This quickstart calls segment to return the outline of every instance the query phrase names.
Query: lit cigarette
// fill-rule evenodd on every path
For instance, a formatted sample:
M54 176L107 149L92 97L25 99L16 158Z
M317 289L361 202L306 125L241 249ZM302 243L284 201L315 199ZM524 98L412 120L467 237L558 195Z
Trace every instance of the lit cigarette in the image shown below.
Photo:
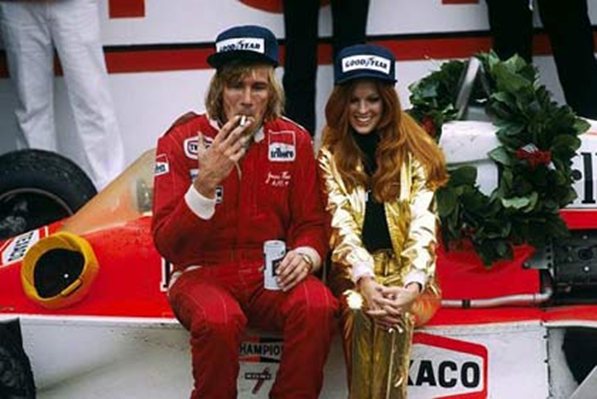
M247 119L247 116L246 115L242 115L240 120L239 124L242 128L246 123Z

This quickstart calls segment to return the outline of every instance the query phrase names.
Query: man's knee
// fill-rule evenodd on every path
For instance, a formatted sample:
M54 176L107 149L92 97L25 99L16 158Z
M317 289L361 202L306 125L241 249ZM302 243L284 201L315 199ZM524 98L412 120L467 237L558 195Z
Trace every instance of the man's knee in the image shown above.
M240 337L246 328L247 322L246 316L241 311L232 312L228 309L224 309L210 308L195 317L191 325L191 333L194 335L200 335L212 337L223 337L231 335L236 337Z
M170 299L172 308L177 318L185 328L191 332L193 336L222 336L230 334L238 335L242 333L246 327L247 321L246 317L238 305L234 303L228 303L223 299L220 301L209 301L209 303L204 303L191 295L180 293Z
M310 278L297 286L289 300L288 310L291 317L299 317L312 319L316 320L329 319L333 318L338 309L338 304L336 299L331 292L322 282L315 278Z

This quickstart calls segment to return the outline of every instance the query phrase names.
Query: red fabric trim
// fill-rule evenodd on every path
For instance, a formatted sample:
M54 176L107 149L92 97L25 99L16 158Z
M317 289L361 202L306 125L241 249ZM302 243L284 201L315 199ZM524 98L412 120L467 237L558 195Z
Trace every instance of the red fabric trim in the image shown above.
M145 17L145 0L109 0L109 18L140 18Z

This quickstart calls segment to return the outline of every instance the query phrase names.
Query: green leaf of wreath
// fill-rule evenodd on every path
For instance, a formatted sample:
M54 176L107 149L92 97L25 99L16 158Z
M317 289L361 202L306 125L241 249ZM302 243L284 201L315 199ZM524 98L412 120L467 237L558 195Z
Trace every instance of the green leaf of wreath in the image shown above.
M447 248L458 247L461 240L469 240L484 264L488 266L499 260L511 258L514 245L529 244L538 247L569 233L558 211L576 199L571 172L572 160L581 144L578 135L588 129L588 123L575 115L568 106L557 106L547 89L539 83L536 69L517 56L501 62L495 53L483 53L476 56L483 64L488 94L478 88L473 89L473 102L483 107L497 128L496 136L501 144L487 154L499 167L500 175L497 187L488 195L481 192L476 182L477 172L475 166L469 165L450 170L450 181L437 192L438 213L442 221L442 237ZM410 86L412 107L409 111L436 140L440 139L443 124L456 119L457 111L454 103L459 89L460 77L466 65L463 61L451 61L441 65L439 69Z
M511 165L511 157L506 148L501 146L489 152L489 157L497 163L504 165Z

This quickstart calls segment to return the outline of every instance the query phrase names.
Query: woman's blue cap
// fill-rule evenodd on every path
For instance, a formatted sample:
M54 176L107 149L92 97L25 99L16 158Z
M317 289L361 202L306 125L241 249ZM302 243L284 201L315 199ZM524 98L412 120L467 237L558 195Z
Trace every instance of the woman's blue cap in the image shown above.
M393 53L384 47L375 45L361 44L345 47L338 54L335 60L334 67L334 84L339 85L355 79L367 78L372 79L376 79L391 83L396 83L395 70L395 65L396 61Z

